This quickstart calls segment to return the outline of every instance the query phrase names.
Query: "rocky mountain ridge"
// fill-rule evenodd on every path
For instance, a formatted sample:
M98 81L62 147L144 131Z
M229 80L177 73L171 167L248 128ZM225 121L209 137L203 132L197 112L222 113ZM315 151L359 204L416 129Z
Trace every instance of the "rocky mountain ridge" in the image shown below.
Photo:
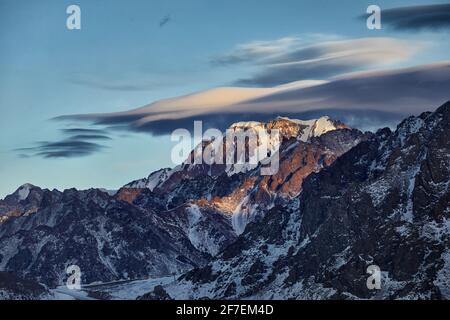
M81 191L70 189L63 192L46 190L27 184L0 202L0 271L10 271L23 278L37 281L50 286L62 285L67 277L64 270L71 264L79 265L83 273L83 283L129 280L186 273L177 280L157 289L167 298L297 298L447 298L448 289L449 208L449 102L434 112L408 118L400 124L395 132L383 128L375 134L361 132L326 118L310 121L278 118L268 123L240 123L230 126L232 130L258 126L281 129L282 137L278 150L279 170L274 175L264 176L260 174L262 164L234 172L222 164L199 164L185 163L175 168L156 171L146 178L129 183L113 195L97 189ZM378 265L383 272L384 289L376 292L367 290L365 269L369 263ZM149 292L148 297L159 296Z

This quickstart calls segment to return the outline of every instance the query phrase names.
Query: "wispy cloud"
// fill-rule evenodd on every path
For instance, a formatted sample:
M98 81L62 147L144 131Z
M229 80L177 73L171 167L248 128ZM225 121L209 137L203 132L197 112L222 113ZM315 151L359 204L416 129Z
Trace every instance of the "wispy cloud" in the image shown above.
M70 140L62 140L55 142L39 142L37 147L23 148L16 149L14 150L20 152L19 156L24 157L39 156L45 158L65 158L80 157L90 155L96 152L103 150L105 146L95 143L88 142L84 141Z
M254 41L238 45L234 50L225 54L216 56L211 59L211 63L214 65L228 65L246 62L254 62L265 59L265 58L276 55L281 54L298 46L302 41L304 40L298 37L287 37L271 41Z
M88 156L103 150L108 147L95 142L103 140L111 140L111 138L106 135L107 131L100 129L70 128L61 129L61 131L68 137L57 141L44 141L36 142L35 146L15 149L14 151L18 152L18 156L22 158L38 157L49 158L68 158Z
M213 58L212 62L216 65L228 65L245 63L255 66L258 70L252 76L240 79L236 83L240 85L261 86L268 87L306 79L325 79L346 72L364 70L405 61L421 48L421 44L390 38L363 38L359 39L327 41L314 44L306 45L302 38L290 37L272 41L254 42L240 45L232 52Z
M60 130L63 131L61 132L68 134L88 134L101 135L105 135L109 132L108 131L101 129L82 128L64 128Z
M107 136L103 135L94 135L83 134L79 135L76 135L69 138L71 140L78 140L76 141L83 140L111 140L111 138Z
M327 82L295 83L289 86L266 88L225 88L212 90L182 97L159 101L144 107L124 112L116 113L72 115L59 117L58 120L79 121L113 126L119 124L121 129L126 129L133 132L148 132L155 135L170 134L174 129L181 128L191 129L194 120L203 120L205 127L226 128L231 122L243 120L266 120L278 115L287 115L299 118L309 118L324 115L330 115L344 121L349 121L363 129L371 129L376 126L389 125L407 115L414 114L431 109L450 99L450 60L438 63L408 68L380 71L367 71L336 77Z
M433 5L424 5L401 7L382 10L381 15L383 28L385 26L391 27L397 30L411 31L426 30L438 30L450 28L450 4L435 4ZM368 16L365 15L361 17L364 19Z

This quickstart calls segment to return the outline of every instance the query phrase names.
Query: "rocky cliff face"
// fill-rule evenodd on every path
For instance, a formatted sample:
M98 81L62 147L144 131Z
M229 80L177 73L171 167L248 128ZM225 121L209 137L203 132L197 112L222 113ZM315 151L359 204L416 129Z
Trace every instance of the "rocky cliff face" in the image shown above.
M356 298L405 299L450 299L450 189L450 103L446 103L435 112L408 118L400 124L394 133L385 128L340 157L330 166L308 176L303 183L301 193L284 204L276 205L267 212L261 222L248 225L243 234L207 265L189 272L165 289L172 298L239 298L352 299ZM365 272L370 264L381 268L381 290L369 290L365 283L369 275Z

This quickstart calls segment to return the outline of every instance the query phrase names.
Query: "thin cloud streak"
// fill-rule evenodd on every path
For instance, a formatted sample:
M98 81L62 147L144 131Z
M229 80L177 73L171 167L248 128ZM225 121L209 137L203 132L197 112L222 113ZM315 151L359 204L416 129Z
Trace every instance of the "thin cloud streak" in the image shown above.
M23 148L14 149L20 158L40 157L47 158L70 158L87 156L101 151L108 147L95 142L102 141L113 140L108 136L106 135L106 131L102 129L69 128L68 128L60 130L65 134L69 136L64 139L56 141L44 141L36 142L36 146Z
M45 158L70 158L86 156L93 154L102 150L106 148L105 146L95 143L83 141L61 140L62 141L50 142L41 142L35 147L14 149L18 152L20 152L18 156L22 158L35 157L37 156Z
M277 39L271 42L253 42L239 46L233 51L222 56L216 57L211 61L216 65L229 65L245 63L255 66L258 70L251 76L237 80L236 85L270 87L299 80L314 79L325 79L343 73L370 69L385 65L389 65L405 61L422 48L422 44L391 38L365 38L322 42L310 45L305 45L300 37Z
M78 85L100 89L106 90L117 91L148 91L160 86L160 83L154 82L144 84L140 84L120 82L110 82L99 80L94 79L87 77L79 77L77 78L71 78L67 81L73 84Z
M67 134L71 134L69 135L76 134L81 135L85 134L104 135L105 135L109 132L108 131L101 129L81 128L63 128L65 129L61 129L61 131Z
M113 140L109 137L104 135L90 135L84 134L86 135L76 135L69 138L71 140L81 141L88 140Z

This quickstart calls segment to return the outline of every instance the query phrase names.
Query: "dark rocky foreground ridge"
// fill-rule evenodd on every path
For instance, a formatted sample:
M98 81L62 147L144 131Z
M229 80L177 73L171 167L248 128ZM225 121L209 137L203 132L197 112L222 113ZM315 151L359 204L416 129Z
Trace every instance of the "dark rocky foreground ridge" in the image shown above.
M142 297L147 298L303 298L325 299L330 298L450 298L449 262L450 210L449 175L450 159L450 103L446 103L435 112L408 118L400 124L395 132L385 129L373 134L360 132L337 123L327 122L332 129L305 137L317 124L280 118L267 125L282 127L283 140L280 150L280 171L274 176L260 176L259 167L232 173L222 165L182 165L176 168L157 171L147 178L125 185L114 197L98 189L83 191L72 189L63 192L46 190L26 184L0 202L0 271L9 271L22 278L37 281L52 287L63 284L66 278L65 268L73 263L81 266L83 283L154 277L187 272L177 280ZM382 290L369 291L366 286L366 267L373 264L378 265L383 273Z
M43 300L52 298L52 295L46 287L36 282L29 280L19 278L12 273L0 272L0 300Z

